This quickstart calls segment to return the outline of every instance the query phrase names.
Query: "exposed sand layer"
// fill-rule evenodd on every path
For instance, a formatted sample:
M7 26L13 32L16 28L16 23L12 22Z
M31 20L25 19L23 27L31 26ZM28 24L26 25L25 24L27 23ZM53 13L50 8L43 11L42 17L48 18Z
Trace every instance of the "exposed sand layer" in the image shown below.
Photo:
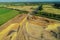
M60 24L57 22L47 18L39 17L38 16L31 16L30 18L27 14L22 14L22 15L19 15L15 17L16 17L9 21L0 27L0 40L57 40L58 39L53 36L50 31L51 31L51 29L48 30L46 30L46 28L48 29L50 27L52 28L51 26L48 25L52 25L52 24ZM53 26L53 30L54 30L54 26ZM56 26L55 28L57 28ZM59 26L59 25L56 25ZM49 27L48 26L49 26Z

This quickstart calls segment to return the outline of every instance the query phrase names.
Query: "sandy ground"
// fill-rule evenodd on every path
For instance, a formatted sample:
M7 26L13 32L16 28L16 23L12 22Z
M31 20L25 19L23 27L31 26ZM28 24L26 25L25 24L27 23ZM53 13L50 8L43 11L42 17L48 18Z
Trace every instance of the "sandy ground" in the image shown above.
M44 20L42 20L43 18L39 18L39 17L36 18L36 17L33 16L33 17L27 17L28 15L24 14L16 16L16 17L9 21L6 24L3 25L7 27L2 27L1 31L0 31L0 40L57 40L54 36L52 36L52 34L49 31L45 30L45 27L47 27L49 24L52 24L48 22L48 23L45 20L48 20L49 21L48 19L44 19ZM18 19L17 19L18 18ZM38 19L37 18L38 18ZM38 21L39 20L39 21ZM54 22L55 23L55 22ZM8 25L7 25L8 24Z

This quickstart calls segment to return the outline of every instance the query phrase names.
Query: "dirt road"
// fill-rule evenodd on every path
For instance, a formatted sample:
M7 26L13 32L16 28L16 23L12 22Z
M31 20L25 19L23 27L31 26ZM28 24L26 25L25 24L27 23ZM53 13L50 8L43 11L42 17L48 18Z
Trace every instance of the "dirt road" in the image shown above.
M27 17L27 16L28 15L24 14L23 13L22 18L21 17L19 21L16 21L16 23L12 22L14 20L10 21L12 23L8 24L10 25L3 28L5 29L1 30L0 35L0 40L10 40L14 40L17 35L17 31L21 28L18 28L21 26L22 28L22 25L25 21ZM14 37L11 39L10 38L10 37ZM26 16L23 16L24 15ZM9 22L8 21L8 23L9 23ZM6 24L5 23L5 25L6 25Z
M26 14L20 14L18 15L14 18L13 18L1 26L0 27L0 32L11 24L16 23L20 23L24 18L25 16L26 18Z

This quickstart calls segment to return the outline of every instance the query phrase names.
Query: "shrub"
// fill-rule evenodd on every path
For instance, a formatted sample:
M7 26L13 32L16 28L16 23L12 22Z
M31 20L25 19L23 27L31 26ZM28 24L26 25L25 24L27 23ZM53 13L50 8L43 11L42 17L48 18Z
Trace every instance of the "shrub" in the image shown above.
M36 9L39 10L41 10L39 11L43 10L42 5L41 5Z
M55 7L53 8L57 8L60 9L60 4L55 3L53 6Z

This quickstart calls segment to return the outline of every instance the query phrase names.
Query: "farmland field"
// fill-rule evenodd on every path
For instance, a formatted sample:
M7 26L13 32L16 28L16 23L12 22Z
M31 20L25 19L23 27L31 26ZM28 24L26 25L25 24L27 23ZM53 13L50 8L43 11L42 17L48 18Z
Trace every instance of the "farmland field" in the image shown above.
M24 7L20 6L8 6L10 7L6 6L8 7L0 7L0 26L8 21L13 18L17 15L22 13L26 13L32 11L39 6L22 6ZM31 9L32 8L34 9Z
M20 13L18 11L5 8L0 8L0 25L4 24L6 22L14 17Z

